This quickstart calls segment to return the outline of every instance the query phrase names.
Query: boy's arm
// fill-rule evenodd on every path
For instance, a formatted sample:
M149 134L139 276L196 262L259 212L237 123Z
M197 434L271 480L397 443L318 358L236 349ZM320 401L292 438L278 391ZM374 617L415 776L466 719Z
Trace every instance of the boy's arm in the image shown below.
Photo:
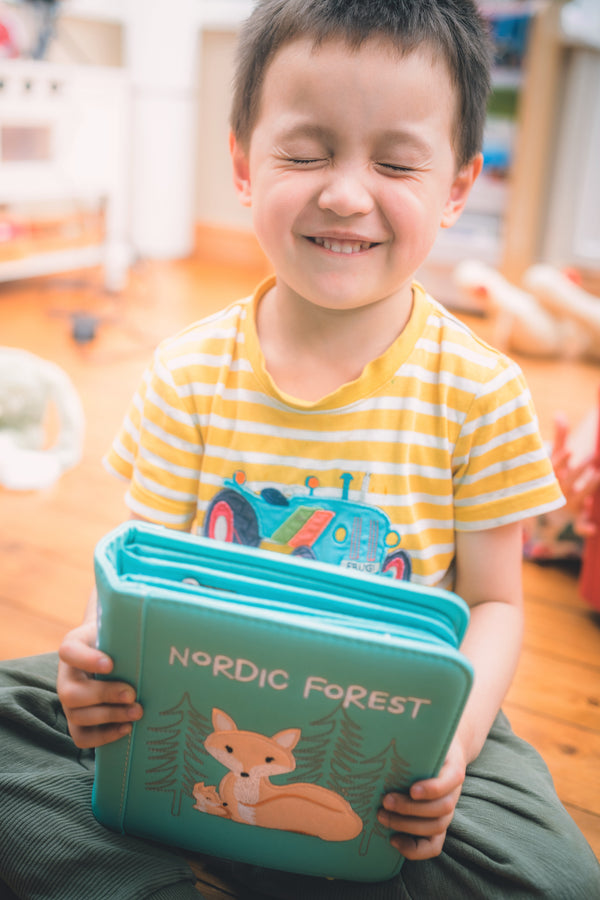
M519 656L523 621L521 576L522 560L522 540L520 523L482 532L459 532L456 537L456 591L471 607L471 619L461 650L472 662L475 674L473 688L445 762L438 777L413 784L409 795L391 794L384 798L384 810L380 812L380 822L396 831L391 841L403 855L410 859L426 859L439 855L459 797L467 765L478 756L514 675Z

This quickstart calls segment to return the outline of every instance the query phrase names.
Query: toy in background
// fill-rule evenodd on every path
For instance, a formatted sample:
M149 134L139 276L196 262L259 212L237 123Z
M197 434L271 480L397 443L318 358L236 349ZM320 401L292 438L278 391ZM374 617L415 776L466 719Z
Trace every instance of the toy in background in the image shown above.
M588 531L585 543L580 583L580 591L582 596L591 606L600 611L600 396L599 405L596 411L596 463L597 483L594 491L590 498L587 520Z
M600 534L600 530L594 522L591 511L594 496L600 487L600 459L594 450L599 423L598 410L593 408L571 432L566 416L560 412L555 416L553 444L550 451L553 467L567 503L564 507L527 522L525 527L524 558L538 562L581 561L587 542Z
M584 290L568 275L549 265L540 264L530 267L524 274L522 287L514 286L494 268L475 260L465 260L454 269L456 285L468 296L477 300L482 309L493 318L494 328L493 343L500 349L538 357L581 358L600 363L600 300ZM600 610L600 408L596 408L571 432L565 416L559 413L555 418L555 431L551 454L553 466L567 502L565 507L529 521L525 526L524 557L537 562L573 562L581 566L580 593L594 607Z
M10 3L0 2L0 58L21 58L44 59L54 35L59 12L60 0L20 0Z
M465 295L476 300L483 310L493 318L494 334L492 341L499 349L539 357L583 358L600 363L600 301L581 288L567 275L555 267L541 264L533 266L524 273L522 287L515 286L493 267L475 260L464 260L454 270L454 281Z
M36 490L50 487L63 473L77 464L81 458L84 428L84 414L79 397L72 383L64 371L53 363L21 349L0 346L0 486L12 490ZM53 408L57 416L55 441L47 447L48 417Z

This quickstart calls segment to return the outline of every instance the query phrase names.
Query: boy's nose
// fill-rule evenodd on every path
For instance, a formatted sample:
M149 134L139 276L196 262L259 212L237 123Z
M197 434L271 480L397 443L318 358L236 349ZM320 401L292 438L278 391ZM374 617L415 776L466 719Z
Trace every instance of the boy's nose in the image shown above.
M319 208L323 210L329 210L341 217L347 217L355 215L365 215L373 209L374 201L370 192L359 173L337 172L331 172L325 185L319 194Z

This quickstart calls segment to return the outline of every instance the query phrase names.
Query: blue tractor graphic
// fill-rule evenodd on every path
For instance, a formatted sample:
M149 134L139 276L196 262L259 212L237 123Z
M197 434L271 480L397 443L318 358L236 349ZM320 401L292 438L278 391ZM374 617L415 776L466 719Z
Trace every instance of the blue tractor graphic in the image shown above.
M247 487L245 474L238 470L212 500L207 510L203 531L206 536L223 541L276 550L311 559L318 559L345 567L373 573L382 573L398 579L409 580L411 572L410 556L399 548L400 535L390 527L390 520L382 510L349 499L349 486L354 477L347 472L341 476L343 486L341 498L332 498L314 495L320 483L314 475L305 480L307 494L287 497L277 488L268 487L256 494Z

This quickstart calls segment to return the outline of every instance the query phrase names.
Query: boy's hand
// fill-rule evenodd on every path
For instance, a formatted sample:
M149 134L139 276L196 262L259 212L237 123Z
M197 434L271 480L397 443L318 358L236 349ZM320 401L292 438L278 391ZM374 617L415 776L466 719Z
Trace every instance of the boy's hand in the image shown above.
M63 707L71 735L76 745L81 748L95 747L114 741L131 731L131 723L142 717L142 708L135 700L135 690L127 683L98 680L92 676L109 674L114 664L110 658L95 648L96 627L94 622L87 622L66 635L59 649L59 665L57 683L57 691Z
M379 822L395 832L391 838L392 845L408 860L421 860L436 857L441 853L448 828L452 819L465 777L466 765L465 754L456 738L450 748L444 764L437 777L412 784L409 794L389 794L384 797L383 806L378 815Z

